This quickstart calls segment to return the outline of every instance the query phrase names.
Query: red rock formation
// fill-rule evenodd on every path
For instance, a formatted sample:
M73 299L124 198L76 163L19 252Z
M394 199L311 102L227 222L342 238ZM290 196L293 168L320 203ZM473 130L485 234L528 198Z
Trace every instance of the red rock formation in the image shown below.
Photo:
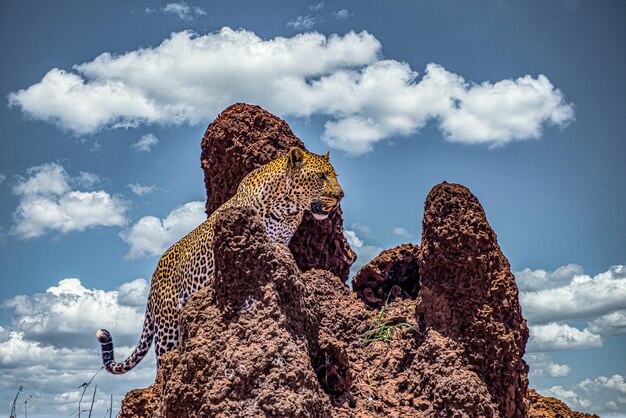
M373 260L361 268L352 280L352 288L369 307L376 308L381 308L387 300L391 300L400 297L404 299L415 299L419 291L419 266L418 259L419 247L411 244L404 244L393 249L385 250ZM389 298L390 292L394 294L394 298Z
M121 417L150 418L155 415L160 405L162 387L160 383L161 378L159 376L156 383L145 389L136 389L127 393L122 403L120 414Z
M419 257L421 286L417 312L427 327L457 342L463 350L464 356L482 381L486 383L502 417L525 417L527 413L526 394L528 382L527 377L528 368L523 359L528 331L518 300L518 290L508 262L501 251L495 234L488 223L483 209L476 197L464 186L444 183L433 187L426 200L423 223L423 231Z
M143 391L132 391L123 402L122 417L148 416L157 408L157 416L222 417L246 415L332 417L482 417L527 416L526 367L521 358L527 333L524 320L519 314L515 284L478 201L464 186L444 184L434 187L426 202L423 237L419 255L421 287L417 299L395 299L386 307L382 316L370 309L331 272L314 269L301 274L289 252L279 245L267 242L259 219L245 209L236 209L217 222L215 283L192 296L182 314L181 348L165 356L158 383ZM402 271L415 260L411 245L403 252L397 249L382 255L367 271ZM563 416L547 414L555 403L531 394L531 417ZM364 335L384 336L382 324L386 327L390 340L365 342Z
M164 359L160 409L158 417L231 417L242 416L309 417L330 417L330 404L328 396L322 389L312 366L309 353L316 353L318 340L316 318L304 303L305 288L301 274L288 250L282 245L271 243L266 238L262 221L249 209L232 209L216 221L216 242L214 251L216 267L215 284L196 293L190 298L181 318L182 335L180 348Z
M201 162L207 194L206 213L210 214L233 195L242 179L251 171L284 154L293 146L305 147L284 121L259 107L240 103L226 108L214 122L209 125L203 138ZM290 248L299 267L304 271L314 268L322 268L332 272L346 281L348 277L350 268L356 257L343 235L342 212L338 207L325 221L318 221L307 211L298 230L291 241Z
M340 244L341 214L328 223L333 231L308 230L291 252L282 246L268 242L260 219L248 209L233 209L217 220L215 249L216 281L192 296L181 314L181 346L164 357L157 383L148 389L131 391L123 402L121 416L214 417L248 416L369 418L374 417L527 417L527 367L522 358L528 334L520 309L514 278L478 200L463 186L444 183L433 188L426 201L421 246L405 245L383 252L354 278L354 293L333 272L345 273L352 260L350 247L339 245L321 258L307 255L327 269L302 269L306 240L329 240ZM233 166L233 179L241 179L248 171L275 157L298 141L284 122L259 108L237 104L226 110L208 129L203 142L203 164L208 193L207 212L212 211L235 190L225 167ZM551 401L529 392L531 417L563 416ZM377 310L390 291L403 297L392 298L382 311Z
M529 414L529 418L600 418L600 416L572 411L566 404L559 400L554 398L542 396L532 389L528 389L528 398L530 403Z

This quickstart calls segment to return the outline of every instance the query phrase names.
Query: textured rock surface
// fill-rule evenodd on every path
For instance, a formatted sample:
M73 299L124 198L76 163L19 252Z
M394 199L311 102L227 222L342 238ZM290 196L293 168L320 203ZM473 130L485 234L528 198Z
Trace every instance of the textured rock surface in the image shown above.
M559 400L554 398L542 396L530 388L527 395L530 402L529 418L600 418L600 416L572 411L566 404Z
M528 337L528 329L518 301L518 290L508 262L501 251L495 234L488 223L483 209L476 197L464 186L453 184L442 183L433 188L426 199L419 259L421 284L417 312L428 327L457 342L463 350L463 356L482 381L486 383L502 417L525 417L527 413L526 393L528 384L526 363L522 359Z
M207 195L206 212L210 214L236 193L237 188L242 179L251 171L284 154L293 146L305 147L284 121L259 107L240 103L231 106L224 110L214 122L209 125L202 141L201 165L203 170ZM290 244L290 248L297 263L301 270L306 271L313 268L322 268L330 271L345 281L348 279L349 270L356 257L343 235L342 212L340 208L331 213L326 221L316 221L310 213L306 212L302 222Z
M369 263L362 267L352 280L352 288L367 305L373 308L381 308L387 300L392 300L399 297L405 299L415 299L419 291L419 268L418 257L419 247L411 244L404 244L393 249L385 250ZM394 297L388 297L391 291Z
M305 291L303 279L289 251L284 247L267 241L261 221L250 209L233 209L216 221L215 259L217 272L214 286L203 289L191 297L183 312L181 345L177 353L166 358L163 365L162 398L158 416L173 417L233 417L237 416L316 417L329 416L331 407L328 396L322 389L312 366L309 353L315 353L318 339L316 317L304 303Z
M335 273L348 267L349 247L342 247L344 263L325 264L326 269L298 269L300 262L286 248L266 241L260 219L249 209L233 209L217 221L215 251L216 281L191 297L181 315L181 348L165 355L156 385L129 393L123 403L121 416L214 417L255 416L282 417L526 417L530 417L588 416L569 412L548 399L527 391L527 367L522 358L528 333L520 308L514 278L478 200L463 186L444 183L434 187L426 199L421 246L407 244L384 252L363 268L354 281L356 291L351 291ZM289 138L297 141L285 123L256 107L237 105L226 110L208 130L203 143L203 165L207 171L220 166L207 181L209 212L228 196L230 181L224 173L225 162L204 160L223 153L239 177L266 161L258 154L268 152L268 160L290 147ZM397 294L383 310L378 309L389 292ZM333 219L334 233L341 230L341 217Z
M180 351L168 354L163 363L161 384L148 390L151 395L159 388L160 416L235 416L386 417L505 416L502 411L513 411L508 416L525 416L526 368L521 358L525 341L525 324L519 312L515 285L478 201L464 187L446 184L435 187L426 201L422 250L408 244L382 253L365 271L376 272L389 280L406 283L399 278L411 276L419 263L422 285L417 298L395 298L382 314L368 307L331 272L314 269L301 274L287 249L266 241L260 221L244 209L236 209L217 222L215 283L191 297L183 312L181 321L183 329ZM134 391L124 403L142 404L132 399L144 399ZM391 341L381 342L383 325L387 328ZM369 331L374 342L364 343L364 335ZM500 375L490 367L499 366Z
M121 417L149 418L155 415L160 405L161 396L160 396L162 387L160 383L161 377L159 376L156 383L145 389L136 389L127 393L122 403L120 414Z

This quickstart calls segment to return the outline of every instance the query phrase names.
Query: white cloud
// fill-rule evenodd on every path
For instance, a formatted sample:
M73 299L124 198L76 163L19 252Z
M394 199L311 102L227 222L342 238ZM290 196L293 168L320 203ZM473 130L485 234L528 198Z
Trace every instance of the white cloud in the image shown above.
M158 145L159 139L153 134L148 134L141 136L141 138L130 146L131 150L138 152L145 152L149 153L154 146Z
M613 266L608 271L592 276L584 275L581 271L573 276L570 282L559 287L533 291L521 291L520 296L520 301L522 305L525 317L532 323L544 323L562 320L587 320L619 310L626 310L626 266ZM532 276L532 272L526 274ZM570 270L578 270L574 268Z
M552 360L550 356L545 353L541 352L534 352L532 353L527 351L524 356L524 360L525 360L529 367L529 376L532 382L533 377L539 377L543 376L546 371L547 367Z
M333 111L346 116L336 121L330 121L325 124L324 140L332 146L357 154L370 151L375 143L393 135L408 135L416 131L432 119L440 121L440 128L449 141L495 146L503 145L512 141L539 137L544 124L563 126L573 118L572 107L564 102L562 94L542 75L535 79L528 75L514 80L503 80L494 84L486 82L479 85L466 82L463 78L436 64L428 64L423 78L417 82L418 74L405 63L389 60L375 62L357 73L337 73L309 84L300 83L299 94L309 98L330 91L349 100L337 101Z
M143 185L136 183L134 184L129 184L128 186L134 194L135 194L139 196L143 196L153 192L156 188L156 186L152 185L151 186Z
M589 328L592 332L603 335L622 335L626 334L626 310L619 310L596 318L589 323Z
M583 270L582 266L575 264L568 264L563 266L562 266L551 272L545 270L539 269L534 270L527 268L519 272L514 272L518 286L521 291L532 291L555 288L567 284L577 275L583 275Z
M547 372L550 377L557 378L566 377L570 375L571 371L571 367L567 365L554 363L550 362L552 363L549 363L547 368Z
M569 365L555 363L550 356L544 352L527 352L524 358L529 366L529 376L534 382L534 379L546 375L553 378L558 378L570 376L572 370Z
M6 175L0 173L0 183L1 183L6 179Z
M406 229L402 227L396 227L394 228L393 228L392 232L396 235L403 238L413 238L413 235Z
M354 231L349 230L345 229L347 230L344 230L344 236L348 242L351 247L358 248L362 247L364 243L363 242L357 235Z
M138 279L124 284L117 289L112 291L85 288L79 279L73 278L62 279L56 286L51 287L44 293L36 293L30 296L22 295L16 296L3 302L2 307L11 310L12 326L20 335L40 343L44 343L57 347L90 347L94 346L95 331L103 327L112 332L118 344L132 344L136 342L142 326L148 291L148 285L145 279Z
M100 180L99 176L93 173L85 172L81 171L76 179L79 185L81 185L87 188L90 188L100 182Z
M548 391L548 395L556 398L564 402L571 408L575 410L588 409L591 405L591 401L585 398L581 398L578 393L572 390L565 389L561 386L552 386Z
M337 19L340 20L344 20L351 16L347 9L340 9L340 10L333 12L333 16Z
M609 416L611 412L618 412L622 415L626 414L626 403L622 402L623 396L626 392L626 384L622 375L616 374L610 376L599 376L593 379L589 378L585 379L576 385L566 386L554 386L546 390L539 391L545 396L553 396L565 402L568 406L574 410L597 414L601 416Z
M561 324L553 322L543 325L532 325L529 327L530 331L530 337L527 346L527 352L537 352L598 347L601 347L603 343L601 336L593 333L587 329L581 330L566 324Z
M323 138L330 146L355 154L368 152L378 142L390 137L411 135L431 120L438 124L445 137L451 141L496 146L519 140L538 138L545 125L565 126L573 120L573 106L565 101L561 92L543 75L475 84L433 62L427 65L422 77L406 63L382 59L381 44L374 36L366 32L326 36L315 32L264 40L249 31L224 28L217 32L200 36L189 32L174 33L158 46L138 49L119 56L104 53L89 62L74 66L72 73L53 68L37 83L25 89L9 94L9 105L36 119L52 122L77 134L93 133L101 129L156 124L200 124L213 118L225 107L235 102L257 103L282 116L306 117L320 115L327 117ZM304 17L293 22L296 27L315 23Z
M194 229L206 219L204 203L200 201L193 201L179 207L171 211L164 220L153 216L147 216L143 217L136 223L126 230L120 233L121 238L131 246L127 257L131 259L148 256L161 256L165 250Z
M623 376L616 374L609 377L604 376L600 376L592 380L590 379L586 379L579 383L578 387L589 393L599 392L605 390L611 390L616 391L622 394L626 394L626 383Z
M357 254L357 259L351 267L350 275L352 276L358 272L362 266L363 266L380 254L383 249L380 247L372 245L366 245L363 240L358 237L355 231L344 229L344 236L353 250Z
M12 398L17 385L22 384L24 388L24 396L33 395L28 411L34 416L42 414L69 415L76 407L80 392L79 386L90 379L97 372L101 365L99 346L95 338L95 330L104 326L112 332L116 346L116 359L123 359L129 354L140 336L148 290L146 280L139 279L128 282L111 291L85 288L78 279L64 279L44 293L17 296L2 302L2 308L10 310L12 318L11 329L0 327L0 394L4 399ZM129 389L148 386L155 378L155 358L152 350L137 368L125 375L123 379L103 372L99 373L94 382L98 387L94 412L101 417L109 404L109 393L114 395L114 405L118 404ZM93 384L87 393L92 394Z
M31 366L39 363L52 361L55 355L55 351L53 347L42 347L40 343L29 341L25 341L23 333L14 331L9 332L0 326L0 366L3 368L12 368L18 366Z
M181 19L187 21L191 21L200 16L207 15L206 11L198 6L191 6L184 2L180 2L178 3L169 3L160 10L166 13L171 13L177 15Z
M309 8L312 11L318 11L322 9L324 7L325 3L326 2L322 1L318 3L313 5L310 5Z
M11 232L23 239L33 238L43 235L48 230L55 230L64 233L83 230L95 226L120 226L126 223L125 214L127 210L126 204L118 198L111 195L104 191L95 191L87 192L71 190L70 184L86 186L92 186L99 180L96 175L83 172L76 178L71 178L62 166L56 163L48 163L28 169L27 173L28 179L21 178L12 191L20 198L20 203L13 215L15 224Z
M286 25L294 29L299 30L306 30L311 29L315 26L319 19L320 18L310 16L309 14L305 16L298 16L295 18L288 21Z
M372 228L367 225L362 224L358 223L353 223L351 226L351 230L357 232L359 236L363 236L367 238L370 238L374 236L374 232L373 232Z

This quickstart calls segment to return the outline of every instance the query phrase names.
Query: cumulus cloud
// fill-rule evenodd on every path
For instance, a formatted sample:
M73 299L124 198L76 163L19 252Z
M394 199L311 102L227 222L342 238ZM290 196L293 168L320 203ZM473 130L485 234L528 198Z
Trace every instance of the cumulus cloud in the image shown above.
M165 250L194 229L207 218L204 209L204 203L200 201L193 201L176 208L169 213L163 220L153 216L147 216L143 217L136 223L126 230L120 233L121 238L130 245L130 249L127 256L130 259L148 256L161 256Z
M87 188L90 188L94 186L98 183L100 182L100 180L99 176L93 173L85 172L80 171L79 175L76 180L78 184L83 186Z
M355 231L344 229L344 235L350 246L357 256L355 263L351 267L350 275L355 275L360 269L363 266L377 256L383 250L381 247L373 245L368 245L360 238L358 236Z
M402 238L413 238L413 235L406 229L402 227L394 227L392 231L394 234Z
M149 285L143 278L124 283L114 290L89 289L84 286L79 279L68 278L49 288L45 292L18 296L2 301L0 306L11 316L10 326L0 328L0 393L6 398L12 397L18 384L24 385L24 394L34 396L28 408L31 415L48 414L69 415L76 407L80 391L79 386L90 379L101 367L99 347L95 338L95 331L104 326L112 332L116 345L116 359L124 358L130 353L140 336ZM135 369L120 379L106 373L100 373L94 382L98 385L95 413L103 415L109 402L109 394L114 395L114 403L118 403L129 389L148 386L154 380L155 360L152 350L145 360Z
M288 27L290 27L296 30L305 30L312 29L316 25L320 18L308 15L307 15L305 16L298 16L288 21L286 25Z
M550 377L558 378L565 377L569 376L571 372L571 367L567 365L554 363L550 362L552 363L549 363L547 368L547 372Z
M622 335L626 334L626 310L619 310L596 318L589 323L589 328L592 332L603 335Z
M516 281L518 286L521 291L534 291L559 287L569 283L576 275L580 275L584 274L582 266L575 264L568 264L563 266L562 266L551 272L541 269L534 270L527 268L519 272L515 272Z
M119 226L126 224L126 216L127 206L122 200L104 191L83 191L71 190L71 185L89 187L97 183L98 177L94 174L82 172L75 178L70 177L63 167L56 163L47 163L27 169L27 178L20 178L13 191L21 200L13 215L14 223L12 233L24 239L39 237L50 230L66 233L73 231L82 231L87 228L98 226Z
M370 238L374 236L374 232L370 226L358 223L352 223L350 229L355 232L360 236L368 238Z
M598 392L604 390L613 390L626 395L626 383L623 376L616 374L609 377L604 376L600 376L592 380L590 379L586 379L579 383L578 387L589 393Z
M626 392L626 384L622 375L618 374L610 376L599 376L593 379L588 378L575 385L565 386L553 386L545 390L539 390L545 396L552 396L564 401L571 409L597 414L601 416L607 416L611 413L615 413L626 414L626 402L623 402L623 397Z
M6 179L6 175L0 173L0 183L1 183Z
M527 346L527 351L532 352L536 352L586 348L601 347L603 343L602 337L591 332L587 329L580 330L567 324L554 322L542 325L534 325L529 326L530 336Z
M576 271L570 281L563 285L557 287L532 291L522 291L520 295L520 301L523 307L525 317L532 323L544 323L563 320L588 320L620 310L626 309L626 266L613 266L608 271L592 276L582 274L582 268L567 266L570 272ZM533 272L526 272L526 276L534 276ZM539 285L540 289L545 283L538 280ZM558 270L551 276L559 276Z
M56 286L49 287L45 293L36 293L32 295L19 295L3 302L2 307L10 310L12 325L16 333L16 342L24 337L37 342L59 347L93 347L95 331L101 328L110 329L118 344L133 344L138 339L143 321L148 291L148 285L145 279L138 279L124 284L115 290L109 291L85 288L79 279L73 278L62 279Z
M138 183L133 183L135 184L129 184L128 186L134 194L138 195L139 196L143 196L152 193L156 188L156 186L152 185L148 186L146 185L142 185Z
M552 386L548 391L549 396L555 397L560 400L564 401L569 407L575 410L587 410L591 405L591 401L588 399L580 397L579 394L572 390L565 389L561 386Z
M12 368L18 366L30 366L44 362L48 362L52 361L55 355L55 351L53 347L42 347L40 343L24 340L24 334L17 331L9 332L0 326L0 366L3 368Z
M169 3L159 10L165 13L170 13L178 16L182 20L187 21L191 21L197 18L197 17L207 15L206 11L198 6L191 6L184 2L180 2L176 3ZM150 8L148 11L152 11Z
M545 353L541 352L529 352L527 351L524 356L524 360L525 360L529 367L529 376L532 380L533 377L540 377L544 375L547 367L552 358Z
M344 20L351 16L347 9L340 9L340 10L333 12L333 16L337 19L340 20Z
M203 36L185 32L174 33L157 46L138 49L118 56L105 53L88 62L74 66L71 73L54 67L37 84L9 94L9 105L20 109L32 118L51 122L77 134L92 133L102 129L154 124L203 124L232 102L258 103L278 114L302 117L321 115L327 118L322 139L332 147L357 155L370 151L376 143L391 137L413 134L430 121L438 124L445 137L450 141L499 146L514 141L539 138L545 125L564 127L573 120L573 107L544 75L522 77L492 82L473 83L435 63L428 64L422 76L407 64L391 59L382 59L381 43L367 31L327 36L315 32L264 40L251 31L226 28ZM314 24L313 18L304 16L293 21L292 27L304 28Z
M325 3L326 2L322 1L318 3L313 5L310 5L309 8L312 11L318 11L325 7Z
M149 153L153 147L155 147L159 142L158 138L153 134L148 134L141 136L141 138L130 146L131 150L138 152L145 152Z
M545 375L556 378L566 377L570 375L572 370L570 365L555 363L549 355L544 352L530 352L523 356L529 366L529 375L531 378L536 377L541 377Z

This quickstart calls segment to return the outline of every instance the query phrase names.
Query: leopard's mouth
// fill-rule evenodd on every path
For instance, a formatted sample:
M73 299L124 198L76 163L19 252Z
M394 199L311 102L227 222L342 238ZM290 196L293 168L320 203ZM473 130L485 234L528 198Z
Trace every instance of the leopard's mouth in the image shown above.
M311 211L315 218L319 220L323 220L327 218L329 214L336 205L328 205L321 201L313 201L310 205Z

